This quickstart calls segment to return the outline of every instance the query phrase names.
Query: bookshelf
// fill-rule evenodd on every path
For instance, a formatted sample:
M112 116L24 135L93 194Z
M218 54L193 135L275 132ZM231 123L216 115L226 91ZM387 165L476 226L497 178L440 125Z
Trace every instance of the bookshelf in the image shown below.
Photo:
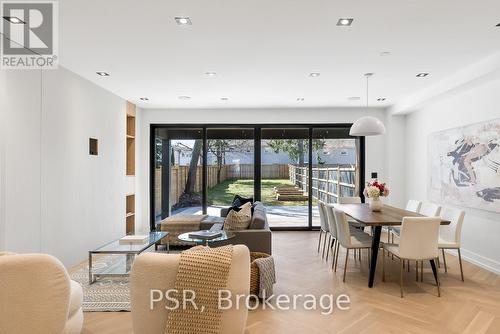
M134 104L127 101L126 106L126 139L125 137L126 145L126 177L135 177L135 164L136 156L135 158L136 124L136 107ZM126 210L125 214L126 228L126 235L135 234L135 193L127 193L126 198Z

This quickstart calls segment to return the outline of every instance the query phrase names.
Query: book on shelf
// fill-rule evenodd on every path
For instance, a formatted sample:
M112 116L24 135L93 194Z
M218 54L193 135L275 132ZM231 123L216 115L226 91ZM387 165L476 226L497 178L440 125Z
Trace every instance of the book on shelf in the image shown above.
M149 240L149 235L129 235L122 237L119 242L121 243L119 244L142 244L147 243L145 242Z
M194 239L209 240L217 238L223 235L222 234L220 231L219 231L202 230L198 231L189 233L189 238Z

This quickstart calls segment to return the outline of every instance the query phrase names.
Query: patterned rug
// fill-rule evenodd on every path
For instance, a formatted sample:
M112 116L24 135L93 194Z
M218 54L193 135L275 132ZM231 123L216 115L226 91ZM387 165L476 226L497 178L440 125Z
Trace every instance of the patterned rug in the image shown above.
M84 312L125 311L130 311L130 302L129 277L106 278L108 277L99 278L93 284L89 285L88 278L88 265L71 275L71 278L82 285L83 289L83 301L82 308ZM101 269L115 265L120 262L124 262L123 256L117 256L107 255L93 258L93 269Z

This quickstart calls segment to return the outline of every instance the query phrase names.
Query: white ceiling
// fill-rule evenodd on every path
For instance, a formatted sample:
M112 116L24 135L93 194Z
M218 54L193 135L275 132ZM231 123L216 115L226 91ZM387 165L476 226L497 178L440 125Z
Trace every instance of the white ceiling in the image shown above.
M375 72L371 80L370 106L388 106L405 97L439 82L467 65L474 63L500 50L500 27L495 27L500 21L500 0L425 0L413 1L391 0L271 0L217 0L205 1L183 0L105 0L60 0L61 34L60 45L61 65L126 99L148 108L297 107L361 106L366 104L366 88L363 73ZM179 27L174 20L175 16L190 16L193 25ZM351 27L337 27L336 23L340 17L352 17L355 21ZM111 77L98 77L95 71L108 71ZM418 72L431 72L428 78L415 78ZM361 96L361 101L348 101L350 96ZM308 77L310 72L321 72L318 78ZM192 96L188 101L177 99L182 95ZM218 72L215 77L205 76L208 71ZM380 56L383 51L391 51L391 56ZM379 97L387 97L384 103L375 101ZM151 100L145 103L138 99L144 96ZM220 97L228 97L229 101L221 101ZM297 102L298 96L306 100Z

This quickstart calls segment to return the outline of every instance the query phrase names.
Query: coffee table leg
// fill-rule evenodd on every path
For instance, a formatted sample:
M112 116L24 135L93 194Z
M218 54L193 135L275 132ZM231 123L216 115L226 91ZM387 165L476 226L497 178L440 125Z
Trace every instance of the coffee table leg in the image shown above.
M90 286L93 282L92 265L92 254L93 253L89 252L89 284Z
M382 226L375 226L373 235L372 240L372 246L370 271L369 276L368 287L372 288L374 283L374 279L376 270L376 266L378 257L378 253L380 244L380 239Z

